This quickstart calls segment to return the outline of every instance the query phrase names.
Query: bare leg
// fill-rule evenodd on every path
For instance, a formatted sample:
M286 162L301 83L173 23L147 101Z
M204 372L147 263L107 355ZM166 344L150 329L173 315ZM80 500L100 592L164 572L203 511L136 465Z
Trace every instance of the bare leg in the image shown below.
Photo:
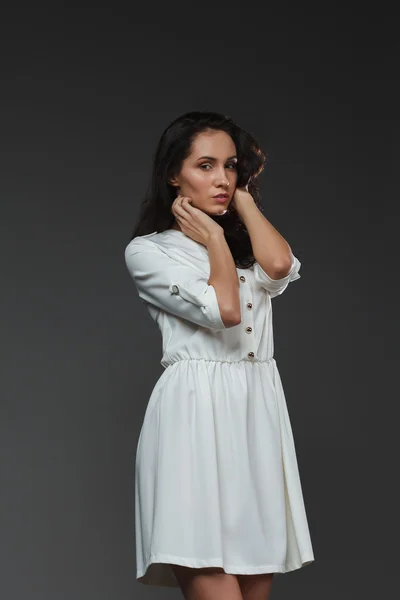
M227 574L223 569L218 567L200 568L190 568L179 565L171 564L171 567L177 579L185 599L186 600L243 600L238 581L237 576L232 574Z
M244 574L237 575L238 580L242 594L244 600L269 600L274 573L269 574L243 575Z

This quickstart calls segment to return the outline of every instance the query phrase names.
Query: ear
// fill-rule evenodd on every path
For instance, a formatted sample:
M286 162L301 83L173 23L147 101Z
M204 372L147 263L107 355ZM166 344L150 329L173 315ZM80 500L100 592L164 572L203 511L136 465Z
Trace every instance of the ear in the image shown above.
M168 178L168 183L173 186L178 187L179 187L179 183L176 178L177 177L173 177L169 179Z

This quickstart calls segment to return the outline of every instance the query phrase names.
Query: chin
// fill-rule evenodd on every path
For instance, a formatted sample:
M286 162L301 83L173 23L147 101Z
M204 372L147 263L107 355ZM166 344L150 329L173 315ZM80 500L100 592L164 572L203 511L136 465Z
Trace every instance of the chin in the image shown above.
M220 206L222 207L215 207L217 208L213 211L213 215L216 216L221 216L225 215L228 211L228 209L224 206Z
M205 208L196 207L198 208L210 216L214 216L219 217L217 216L222 216L227 213L227 206L225 205L220 205L222 206L216 205L212 205L214 206L203 207Z

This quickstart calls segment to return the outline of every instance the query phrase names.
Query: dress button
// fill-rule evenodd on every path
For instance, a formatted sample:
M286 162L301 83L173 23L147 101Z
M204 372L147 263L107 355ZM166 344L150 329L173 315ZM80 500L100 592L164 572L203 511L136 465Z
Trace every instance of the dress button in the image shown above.
M249 358L254 358L254 352L249 352L248 355Z
M172 291L174 294L178 294L179 293L179 289L177 285L173 285L172 287Z
M245 282L246 279L245 278L242 274L239 279L243 282Z
M248 309L251 309L252 307L252 303L248 302L250 303L246 303L248 304L246 305Z
M247 328L246 326L246 332L248 333L252 332L252 327L248 326Z

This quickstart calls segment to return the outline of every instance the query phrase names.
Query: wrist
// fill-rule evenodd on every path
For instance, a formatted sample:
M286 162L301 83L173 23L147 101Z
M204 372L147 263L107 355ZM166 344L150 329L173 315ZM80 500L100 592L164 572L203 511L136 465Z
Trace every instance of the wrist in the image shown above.
M259 210L255 203L253 198L250 195L250 198L241 198L235 201L234 207L236 211L242 219L248 214L255 210Z
M206 248L210 245L216 243L220 243L223 239L225 242L225 236L224 231L222 227L219 228L219 229L211 231L208 235L206 239Z

